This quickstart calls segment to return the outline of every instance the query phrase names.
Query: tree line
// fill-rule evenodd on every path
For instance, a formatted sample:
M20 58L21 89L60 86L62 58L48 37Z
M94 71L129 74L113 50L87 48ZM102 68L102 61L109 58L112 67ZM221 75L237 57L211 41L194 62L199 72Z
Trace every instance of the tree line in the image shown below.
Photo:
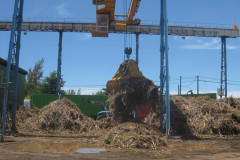
M33 68L29 68L25 86L25 95L27 99L30 99L31 95L36 94L56 94L57 90L57 73L56 71L52 71L49 75L43 78L43 72L44 60L42 57L42 59L36 62ZM61 94L78 95L82 94L81 93L81 89L79 87L79 89L75 91L76 90L71 89L67 91L61 90ZM105 89L101 90L103 91L99 91L94 95L107 95L107 93ZM63 87L66 81L63 80L63 76L61 74L60 86Z
M36 62L34 67L29 69L28 72L28 73L25 86L25 96L28 97L29 97L34 94L56 94L57 88L57 73L56 71L52 71L49 75L44 78L43 77L43 69L44 59L42 58L41 60ZM60 83L61 87L63 87L65 83L62 76L61 77ZM63 95L65 93L62 89L61 91Z

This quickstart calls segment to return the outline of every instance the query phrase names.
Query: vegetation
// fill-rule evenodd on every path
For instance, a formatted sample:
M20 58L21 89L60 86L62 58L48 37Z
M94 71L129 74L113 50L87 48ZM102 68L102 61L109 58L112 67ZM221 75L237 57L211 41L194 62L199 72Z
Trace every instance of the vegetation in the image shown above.
M95 95L108 95L106 89L102 89L102 90L95 93Z
M80 88L77 90L72 89L65 91L65 94L70 95L81 95L81 88Z
M55 71L51 72L48 76L43 79L43 67L44 59L42 58L41 60L36 62L34 68L32 69L31 67L28 71L27 80L25 87L25 94L26 98L30 98L32 94L41 94L39 93L48 94L56 94L57 88L57 72ZM65 81L61 78L60 84L62 88L64 85ZM64 93L64 91L60 91L63 93Z
M48 94L56 94L57 90L57 73L58 72L54 71L50 73L50 75L44 78L41 84L41 93ZM61 77L60 84L60 86L63 87L65 82ZM64 93L63 91L60 92Z
M44 59L42 58L41 60L36 62L34 68L32 69L31 67L28 71L27 80L25 87L25 94L28 98L29 97L33 94L36 93L40 93L41 87L41 79L43 75L43 67Z

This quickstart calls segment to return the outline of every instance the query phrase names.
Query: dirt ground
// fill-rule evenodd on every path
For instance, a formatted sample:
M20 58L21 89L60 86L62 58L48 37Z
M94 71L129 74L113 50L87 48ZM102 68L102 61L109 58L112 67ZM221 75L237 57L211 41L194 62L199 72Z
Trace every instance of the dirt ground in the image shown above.
M172 137L166 141L168 141L168 146L162 147L157 150L148 150L144 149L138 150L127 150L115 148L105 148L107 152L93 153L88 154L75 152L80 148L104 148L104 146L99 146L92 144L88 144L89 139L93 139L98 137L88 136L73 136L75 135L67 136L43 135L36 135L26 134L19 137L7 136L5 138L5 143L1 143L0 148L0 159L3 160L28 159L29 160L33 159L36 160L51 159L66 160L64 159L73 160L77 159L88 160L95 160L99 159L104 160L110 159L123 160L142 159L140 160L159 159L192 159L196 160L205 159L213 159L224 160L228 159L235 160L240 160L240 136L231 136L223 137L217 136L207 137L203 137L196 139L188 139L186 140L179 137Z

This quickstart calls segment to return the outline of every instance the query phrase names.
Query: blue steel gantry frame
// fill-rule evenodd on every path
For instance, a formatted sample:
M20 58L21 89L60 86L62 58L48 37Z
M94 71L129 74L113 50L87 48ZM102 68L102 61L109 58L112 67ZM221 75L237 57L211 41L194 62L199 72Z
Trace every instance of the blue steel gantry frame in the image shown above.
M58 55L58 59L57 74L57 93L56 91L57 96L56 94L57 98L55 99L60 99L61 95L61 72L62 56L62 40L63 32L61 31L59 31L59 42Z
M4 92L3 98L1 126L1 142L4 142L5 129L6 113L8 101L9 80L11 65L14 67L14 92L13 99L12 118L12 130L15 131L16 113L16 107L17 91L18 77L19 57L20 51L21 31L22 18L23 10L23 6L24 0L15 0L14 10L13 15L12 25L10 38L9 47L8 58L6 72ZM16 26L17 23L17 28Z
M220 87L220 98L224 97L223 96L224 93L225 97L226 99L227 97L227 59L226 44L226 37L221 37L221 72Z
M161 7L160 26L161 37L160 48L161 55L160 58L161 63L160 70L160 96L161 100L160 111L160 129L163 130L163 107L167 108L166 109L166 135L168 139L170 135L170 106L169 87L169 75L168 56L168 49L169 51L168 44L168 28L167 11L167 7L166 0L161 0ZM166 89L165 92L165 106L164 103L164 89Z

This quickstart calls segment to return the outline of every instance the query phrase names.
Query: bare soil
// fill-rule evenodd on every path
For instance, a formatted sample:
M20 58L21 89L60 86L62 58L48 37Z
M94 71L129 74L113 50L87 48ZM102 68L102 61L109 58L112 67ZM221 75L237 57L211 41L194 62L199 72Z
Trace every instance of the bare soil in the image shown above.
M86 148L90 147L95 147L104 148L104 146L94 144L88 145L88 140L94 138L89 136L83 136L75 135L67 136L45 135L35 135L27 134L20 137L16 137L10 136L5 137L6 141L0 145L0 160L5 160L26 159L30 160L32 159L37 160L54 159L62 160L66 159L71 160L79 159L86 160L95 160L99 159L106 160L110 159L123 160L141 159L141 160L174 159L191 159L195 160L202 159L215 159L224 160L228 159L235 160L240 159L240 136L228 137L202 137L198 139L191 139L185 140L178 137L172 137L166 141L168 141L168 146L163 147L156 150L148 150L144 149L136 150L137 149L132 150L115 148L111 148L105 147L108 152L103 152L95 154L84 154L76 153L77 149L82 147Z

